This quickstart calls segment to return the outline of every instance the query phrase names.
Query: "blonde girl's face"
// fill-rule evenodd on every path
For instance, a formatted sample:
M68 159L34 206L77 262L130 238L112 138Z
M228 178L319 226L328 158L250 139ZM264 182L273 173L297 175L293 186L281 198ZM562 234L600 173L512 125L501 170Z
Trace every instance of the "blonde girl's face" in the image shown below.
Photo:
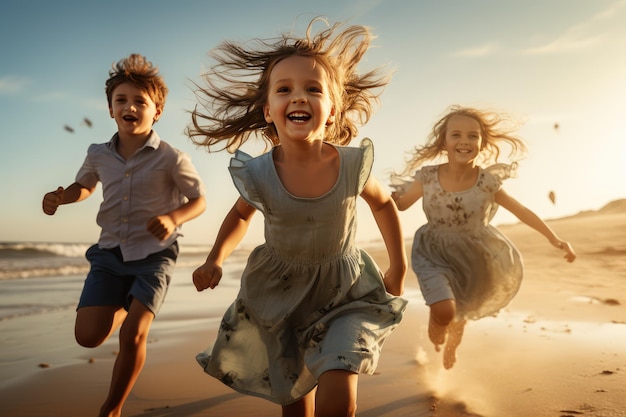
M157 121L161 114L161 110L158 110L155 103L148 94L131 83L125 82L116 87L112 93L110 109L111 116L115 119L120 137L125 138L146 138L151 132L153 123Z
M268 98L264 108L264 114L266 122L274 124L280 142L291 140L302 140L311 141L324 139L326 125L332 122L335 110L331 100L330 89L326 72L316 60L310 57L296 56L291 56L277 63L271 73L269 79Z
M478 121L471 117L463 115L455 115L449 119L446 126L445 139L445 148L448 154L448 159L450 163L473 164L482 147L481 127Z

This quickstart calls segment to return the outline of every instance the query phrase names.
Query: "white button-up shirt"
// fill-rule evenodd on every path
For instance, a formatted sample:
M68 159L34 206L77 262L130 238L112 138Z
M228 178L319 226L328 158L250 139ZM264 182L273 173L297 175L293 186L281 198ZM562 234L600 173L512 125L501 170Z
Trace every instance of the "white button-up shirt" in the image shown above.
M165 214L181 206L189 199L201 197L205 192L203 184L189 156L161 140L156 132L152 131L151 135L144 145L125 161L116 150L118 138L117 132L108 143L93 144L89 147L85 161L76 176L76 182L85 187L91 188L102 182L103 199L97 217L97 224L102 228L98 243L101 248L111 248L119 246L125 261L138 260L162 250L172 244L181 235L179 226L166 241L160 241L146 230L147 222L156 216Z

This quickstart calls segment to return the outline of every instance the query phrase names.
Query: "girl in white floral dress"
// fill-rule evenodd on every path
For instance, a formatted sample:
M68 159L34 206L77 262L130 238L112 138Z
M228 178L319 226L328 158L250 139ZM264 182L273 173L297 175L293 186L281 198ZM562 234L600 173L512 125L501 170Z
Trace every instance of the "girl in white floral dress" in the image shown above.
M411 256L412 266L417 276L423 296L430 307L429 337L438 352L445 342L443 361L445 369L451 368L456 360L456 350L461 341L467 319L477 319L494 314L507 305L519 289L523 273L523 263L519 252L507 238L489 223L500 205L508 210L523 222L544 235L553 246L564 251L566 261L573 262L576 256L570 244L562 240L533 212L505 192L501 183L512 175L516 164L496 163L503 143L509 143L512 157L526 151L522 140L512 134L512 129L507 130L505 115L455 106L436 123L426 145L417 148L403 172L392 177L393 196L399 210L406 210L423 196L423 206L428 222L416 231ZM442 157L447 157L447 162L438 165L422 166L424 162Z
M310 26L304 39L285 36L274 44L259 40L256 48L225 43L213 54L219 63L208 73L208 86L200 91L207 97L206 112L194 111L190 134L196 143L210 147L216 145L235 150L253 134L261 130L273 148L255 159L237 150L229 171L241 196L226 217L205 263L192 274L196 289L216 288L221 278L223 262L241 240L255 211L264 214L266 241L251 253L241 279L240 294L224 315L216 342L196 357L207 373L240 392L262 397L282 405L283 416L355 416L358 373L374 373L383 343L400 321L407 302L401 298L407 263L397 210L392 198L370 174L373 160L373 145L365 139L359 148L345 147L357 133L354 120L368 120L375 90L387 84L388 77L375 71L359 76L354 68L368 47L371 35L365 27L351 26L333 38L337 24L312 37ZM359 195L368 203L380 229L389 257L389 270L383 275L370 256L355 245L357 199ZM249 74L257 75L257 81L251 85ZM241 82L235 82L236 74L242 75Z

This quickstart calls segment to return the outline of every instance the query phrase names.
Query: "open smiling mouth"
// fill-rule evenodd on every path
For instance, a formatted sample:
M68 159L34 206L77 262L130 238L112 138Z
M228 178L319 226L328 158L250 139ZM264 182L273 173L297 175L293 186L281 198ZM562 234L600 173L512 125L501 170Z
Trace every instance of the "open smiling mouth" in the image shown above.
M290 114L286 117L291 121L300 122L304 122L310 120L311 116L309 114L302 112L295 112Z

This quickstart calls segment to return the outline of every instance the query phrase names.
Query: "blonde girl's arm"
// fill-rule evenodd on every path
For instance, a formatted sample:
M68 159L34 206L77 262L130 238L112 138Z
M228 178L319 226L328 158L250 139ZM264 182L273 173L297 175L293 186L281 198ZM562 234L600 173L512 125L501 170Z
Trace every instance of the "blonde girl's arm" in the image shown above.
M516 216L521 221L536 230L547 238L553 246L565 252L564 258L569 262L574 262L576 255L572 247L568 242L561 240L551 228L540 218L532 211L516 200L501 188L495 195L495 202L506 209Z
M248 229L251 220L256 210L240 197L226 216L221 226L214 244L204 264L195 270L192 276L195 287L199 291L209 288L213 289L218 285L222 275L222 265L224 261L233 251L241 241Z
M388 254L390 265L385 275L384 281L387 292L397 296L402 295L404 291L404 284L407 268L407 260L401 226L396 205L388 193L384 191L382 186L374 177L370 177L367 182L361 194L369 206L375 219L384 241Z
M396 191L392 192L391 195L392 198L395 202L398 210L403 211L409 208L423 196L423 186L421 181L416 180L409 185L405 192L401 194Z

